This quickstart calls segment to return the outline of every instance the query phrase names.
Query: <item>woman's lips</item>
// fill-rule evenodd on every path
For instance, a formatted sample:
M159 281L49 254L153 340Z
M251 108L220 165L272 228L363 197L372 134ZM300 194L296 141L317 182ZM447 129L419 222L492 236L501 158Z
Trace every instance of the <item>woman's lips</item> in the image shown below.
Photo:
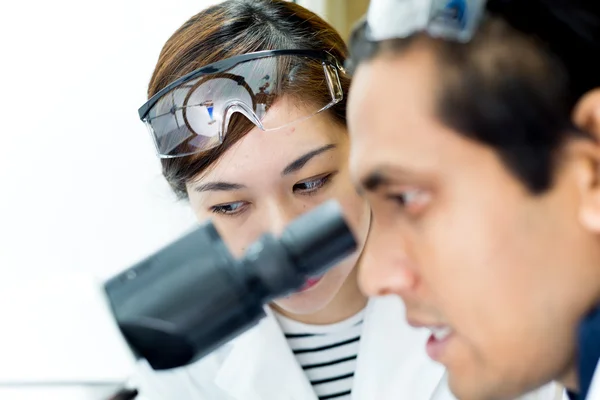
M321 277L312 277L308 279L307 280L305 284L299 291L299 292L303 292L308 290L310 289L319 283L323 277L324 276L319 276Z

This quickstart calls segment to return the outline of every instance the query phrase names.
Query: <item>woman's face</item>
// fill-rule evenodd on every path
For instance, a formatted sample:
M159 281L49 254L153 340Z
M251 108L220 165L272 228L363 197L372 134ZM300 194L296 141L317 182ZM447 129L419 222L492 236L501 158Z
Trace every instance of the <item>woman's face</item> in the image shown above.
M211 218L230 250L237 256L242 255L248 246L266 232L278 234L295 218L327 200L336 199L342 206L361 250L368 231L370 213L365 201L358 196L351 182L348 170L349 142L346 129L333 121L329 113L321 113L306 120L277 130L264 132L256 127L228 150L212 167L187 184L187 189L192 207L200 220ZM357 261L358 252L320 277L310 279L302 290L290 296L275 301L277 306L292 314L311 314L322 309L347 285L355 286L354 277L348 278ZM266 119L273 119L272 124L282 125L302 114L302 110L290 100L283 98L270 109Z

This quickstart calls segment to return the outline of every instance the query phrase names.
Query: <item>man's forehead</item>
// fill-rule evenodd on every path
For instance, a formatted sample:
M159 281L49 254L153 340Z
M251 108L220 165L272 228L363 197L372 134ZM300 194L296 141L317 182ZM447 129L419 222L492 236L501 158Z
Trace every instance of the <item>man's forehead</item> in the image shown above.
M412 65L410 59L396 59L378 58L370 62L366 63L358 69L352 84L349 100L349 111L348 115L350 132L352 136L357 136L357 140L361 140L363 135L368 135L371 130L387 129L393 125L403 129L409 128L421 119L429 117L434 113L435 105L435 89L432 85L433 75L419 67L419 63Z
M353 78L351 93L358 88L362 90L373 88L376 92L378 88L387 88L391 85L395 87L401 86L408 89L421 91L435 88L439 67L438 59L430 46L417 44L400 52L395 52L391 50L386 50L376 56L372 59L361 63L357 68Z
M369 175L376 174L390 178L407 180L452 174L473 169L474 165L495 161L497 157L492 149L474 141L430 118L417 119L411 120L410 115L403 119L392 116L380 118L378 122L352 136L351 141L350 166L353 178L357 183ZM383 123L383 118L387 118L387 123Z
M415 50L398 57L380 57L359 67L351 88L349 111L349 125L351 137L351 164L353 178L357 181L371 174L381 174L395 176L398 170L417 173L429 173L444 167L460 166L469 149L463 147L467 140L460 134L444 126L436 116L436 103L437 99L436 80L437 73L431 52Z

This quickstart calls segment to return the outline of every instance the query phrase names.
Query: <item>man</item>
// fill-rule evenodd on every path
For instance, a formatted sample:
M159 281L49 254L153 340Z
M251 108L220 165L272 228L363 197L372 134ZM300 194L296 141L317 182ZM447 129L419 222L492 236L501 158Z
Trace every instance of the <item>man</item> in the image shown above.
M433 331L425 347L430 357L446 366L452 391L462 400L509 399L554 380L562 382L576 399L600 399L600 371L593 380L600 355L600 16L597 2L568 0L465 1L467 20L462 26L439 11L453 2L373 0L367 19L354 31L351 46L355 69L348 110L352 144L351 165L355 181L372 206L373 220L360 275L362 289L369 295L399 294L406 305L406 317L411 325Z

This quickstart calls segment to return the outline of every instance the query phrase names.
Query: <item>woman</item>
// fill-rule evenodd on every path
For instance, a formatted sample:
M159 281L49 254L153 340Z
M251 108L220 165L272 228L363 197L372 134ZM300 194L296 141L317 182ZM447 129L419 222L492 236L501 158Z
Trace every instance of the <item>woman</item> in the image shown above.
M357 194L348 175L349 143L346 128L345 97L350 81L341 66L346 57L346 48L339 34L319 17L290 1L230 1L205 9L185 23L165 44L148 88L149 101L140 110L140 116L149 126L161 157L164 175L177 195L188 201L200 221L211 217L229 248L237 256L264 231L279 232L294 218L332 197L340 202L361 248L369 230L370 210ZM406 386L402 390L413 399L429 399L442 380L444 371L427 360L424 352L412 350L423 336L403 324L388 324L386 316L403 309L398 300L382 299L368 303L358 288L356 273L358 253L319 277L309 279L302 291L274 301L267 310L268 316L259 325L190 367L166 372L143 371L136 381L143 399L337 399L382 399L392 385ZM385 338L404 337L403 344L389 347ZM291 50L262 57L255 52L276 49ZM184 77L200 68L198 76Z
M340 36L318 16L290 2L230 0L205 10L188 21L165 43L149 86L149 100L140 110L140 117L148 124L161 158L164 175L178 196L189 201L199 220L211 218L232 252L238 255L264 231L279 232L294 218L332 197L341 203L361 249L369 229L370 211L362 198L358 196L348 175L349 144L346 130L345 97L350 82L341 66L346 57L346 48ZM155 372L144 366L135 383L144 399L326 400L407 398L412 399L453 399L446 389L443 369L427 359L422 347L428 332L414 330L397 318L388 319L404 309L399 299L383 298L368 301L358 288L356 273L358 253L322 276L310 278L299 292L273 302L267 309L268 316L254 328L193 365L172 371Z

